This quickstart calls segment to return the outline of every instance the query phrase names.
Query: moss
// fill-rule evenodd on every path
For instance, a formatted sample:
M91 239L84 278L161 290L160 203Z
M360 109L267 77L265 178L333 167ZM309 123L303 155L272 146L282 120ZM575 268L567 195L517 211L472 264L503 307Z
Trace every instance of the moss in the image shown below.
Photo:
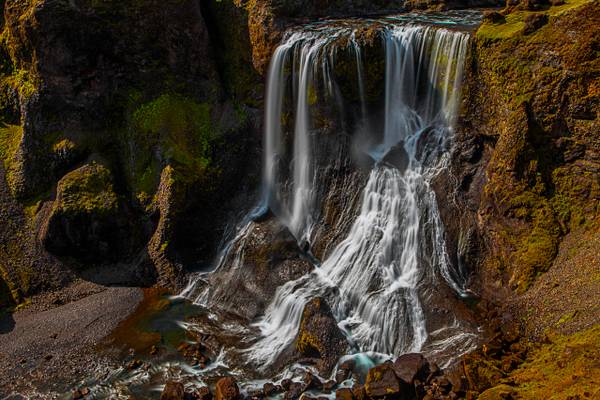
M207 103L200 103L180 94L172 93L164 94L149 102L141 103L139 94L133 93L130 100L134 105L126 138L129 143L129 158L132 162L129 173L131 185L136 197L141 201L146 201L151 198L158 185L163 165L173 165L179 173L179 177L194 177L201 176L211 163L210 143L214 136L214 130L211 120L211 106Z
M549 343L538 345L531 351L525 363L510 375L516 398L531 399L550 399L596 398L600 393L600 370L597 366L597 362L600 358L600 324L589 329L572 335L551 335Z
M14 155L21 141L23 134L23 130L21 126L13 125L7 125L3 124L0 128L0 158L4 164L5 170L10 170L10 169Z
M99 164L92 162L92 163L70 173L65 176L59 183L57 191L58 193L58 207L60 211L68 213L91 213L102 215L113 211L118 207L117 196L114 191L110 171L105 167Z
M483 23L477 32L477 39L498 40L511 38L521 33L525 26L525 17L531 14L540 13L540 11L519 11L512 12L505 17L505 21L497 23L487 22ZM547 10L541 12L552 17L558 16L562 14L585 4L594 2L592 0L566 0L564 5L551 7Z

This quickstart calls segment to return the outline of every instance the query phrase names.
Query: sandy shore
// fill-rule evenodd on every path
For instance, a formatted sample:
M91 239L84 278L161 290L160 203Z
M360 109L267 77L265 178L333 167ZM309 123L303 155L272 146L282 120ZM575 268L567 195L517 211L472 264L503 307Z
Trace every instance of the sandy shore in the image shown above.
M37 310L35 306L13 314L2 316L0 320L0 399L9 398L23 398L11 396L17 393L32 398L44 399L57 397L52 393L65 393L83 376L89 376L90 371L101 373L111 363L107 355L96 354L95 347L116 328L119 323L133 312L144 296L140 288L113 287L98 289L92 294L75 301L47 310Z

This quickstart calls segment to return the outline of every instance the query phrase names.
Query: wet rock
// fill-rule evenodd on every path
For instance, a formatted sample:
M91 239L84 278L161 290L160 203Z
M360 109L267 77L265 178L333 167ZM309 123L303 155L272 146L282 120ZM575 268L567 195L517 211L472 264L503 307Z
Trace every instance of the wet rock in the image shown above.
M394 370L394 364L390 362L386 362L369 370L365 385L365 391L368 398L377 399L385 399L390 398L407 400L416 398L415 387L398 379Z
M397 358L393 365L394 371L397 377L403 381L410 384L414 383L415 379L425 380L430 371L429 370L429 364L425 357L422 354L414 353L403 355Z
M87 388L82 388L74 390L73 389L72 395L72 399L75 400L79 400L83 399L90 394L90 392L89 388L85 387Z
M341 388L336 391L336 399L341 400L353 400L354 398L352 390L349 388Z
M303 253L290 231L274 218L263 222L253 224L250 232L242 244L237 244L238 248L231 252L230 258L226 260L224 266L216 273L212 274L210 285L213 289L211 299L216 306L247 319L251 320L263 312L274 296L276 289L287 282L298 278L312 270L313 266L303 257ZM239 252L243 252L243 267L236 264L236 256Z
M212 400L213 398L212 394L209 388L207 387L203 387L198 389L192 394L192 398L196 400Z
M185 389L183 383L173 381L169 381L165 386L161 395L160 400L184 400L185 394Z
M263 385L263 391L264 395L268 397L283 392L283 387L269 382L268 382Z
M239 388L234 378L230 377L226 377L220 379L217 383L215 389L215 400L238 400L240 397L240 393Z
M302 393L306 390L305 387L302 383L296 382L291 382L284 396L284 399L295 400L295 399L299 399Z
M323 389L323 383L318 377L313 374L309 372L307 372L304 377L305 390L315 390L319 391Z
M404 142L401 142L390 148L383 158L382 161L383 163L396 168L402 172L404 172L408 166L409 162L409 156L404 147Z
M355 400L363 400L367 399L367 396L365 388L363 385L356 385L352 388L352 392Z
M326 392L330 392L337 386L337 382L334 380L330 380L323 383L323 391Z
M548 18L546 14L536 13L538 14L530 14L526 16L524 21L525 25L523 32L526 36L536 31L548 23Z
M340 357L347 352L349 346L345 337L339 328L329 306L323 298L315 298L305 305L300 325L295 343L296 350L303 356L317 360L317 368L322 375L327 375L335 365Z

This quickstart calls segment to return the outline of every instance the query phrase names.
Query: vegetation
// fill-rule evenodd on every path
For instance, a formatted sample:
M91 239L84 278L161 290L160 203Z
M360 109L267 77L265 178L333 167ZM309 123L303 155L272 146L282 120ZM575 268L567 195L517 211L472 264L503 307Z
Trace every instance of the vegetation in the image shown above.
M63 212L77 214L88 214L103 215L113 211L117 208L118 204L117 197L113 189L112 178L109 170L104 166L95 162L91 163L68 174L59 182L58 189L58 208Z

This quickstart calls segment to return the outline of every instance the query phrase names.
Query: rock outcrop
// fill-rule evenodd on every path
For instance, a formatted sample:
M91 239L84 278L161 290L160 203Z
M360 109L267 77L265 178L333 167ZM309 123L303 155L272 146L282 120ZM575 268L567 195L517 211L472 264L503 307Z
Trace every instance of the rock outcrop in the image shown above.
M337 362L339 358L347 352L349 346L345 336L338 326L329 306L323 298L315 298L308 302L304 308L297 337L295 343L296 350L304 357L314 360L317 368L323 376L330 372Z

